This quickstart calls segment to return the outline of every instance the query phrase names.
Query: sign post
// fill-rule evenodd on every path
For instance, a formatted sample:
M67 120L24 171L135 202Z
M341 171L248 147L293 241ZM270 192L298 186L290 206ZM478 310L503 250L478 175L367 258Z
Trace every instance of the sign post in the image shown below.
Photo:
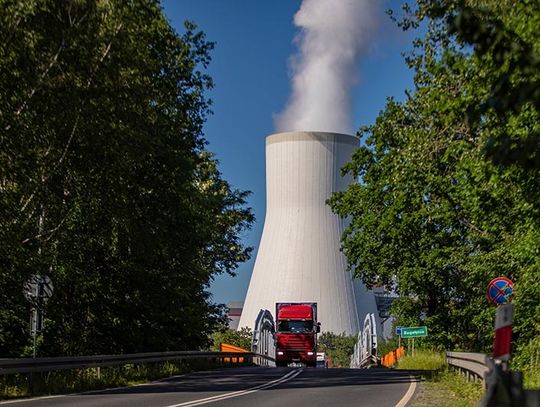
M492 280L488 285L487 290L487 297L490 302L495 305L502 305L511 303L513 292L513 282L505 277L497 277Z
M420 326L416 327L401 327L401 332L400 336L403 338L407 338L424 337L428 335L427 328L427 326Z
M401 347L401 331L402 327L401 326L397 326L395 330L396 334L398 337L398 347Z
M510 358L511 352L512 327L513 317L513 304L507 304L498 306L497 308L495 320L495 334L493 350L493 358L508 362Z
M426 337L428 334L427 330L427 326L420 326L416 327L400 327L400 338L404 338L411 339L412 337L412 354L414 357L414 345L415 343L414 338L419 337Z
M487 297L490 302L497 306L495 321L495 330L493 350L493 358L503 362L503 369L506 370L507 363L511 356L512 325L513 319L513 304L511 304L513 292L513 282L505 277L498 277L491 280L487 287Z
M25 297L32 305L30 320L30 331L33 338L33 358L36 358L36 342L37 334L41 332L43 328L43 306L51 296L54 288L51 280L48 276L34 275L23 285L23 294Z

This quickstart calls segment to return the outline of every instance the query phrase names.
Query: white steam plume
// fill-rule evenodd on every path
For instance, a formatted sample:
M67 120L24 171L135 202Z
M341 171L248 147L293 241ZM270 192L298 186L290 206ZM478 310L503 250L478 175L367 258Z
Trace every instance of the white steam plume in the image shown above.
M300 51L291 58L292 80L292 94L284 111L275 117L275 126L278 131L325 131L351 134L353 128L351 91L357 80L358 62L360 55L368 49L381 17L379 11L384 2L380 0L304 0L294 18L294 24L302 29L295 39Z

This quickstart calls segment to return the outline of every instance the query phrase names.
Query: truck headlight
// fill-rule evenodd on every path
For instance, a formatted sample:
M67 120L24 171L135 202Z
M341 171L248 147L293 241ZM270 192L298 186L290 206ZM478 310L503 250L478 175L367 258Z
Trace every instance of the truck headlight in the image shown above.
M283 354L284 356L284 352L282 351L278 351L277 354L278 355L282 356Z
M308 350L307 355L310 356L314 355L314 352L310 351L309 352Z

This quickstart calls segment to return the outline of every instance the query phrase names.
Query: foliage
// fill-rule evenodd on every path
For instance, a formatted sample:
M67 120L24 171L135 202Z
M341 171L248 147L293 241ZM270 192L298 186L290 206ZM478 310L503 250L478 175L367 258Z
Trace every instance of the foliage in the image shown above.
M49 274L56 289L46 308L45 330L39 351L40 355L66 355L195 349L205 346L213 328L224 321L224 308L211 302L207 287L217 273L233 273L237 264L249 258L251 249L241 244L241 232L252 225L253 215L245 205L248 192L234 190L220 175L216 159L206 150L202 130L211 103L205 95L213 81L203 70L208 67L212 45L192 23L186 23L184 34L178 35L165 18L157 0L113 1L86 0L65 2L50 0L0 1L0 146L0 356L20 356L30 341L27 324L30 306L21 295L23 284L33 274Z
M237 346L245 350L250 351L251 347L253 334L252 330L248 327L242 327L240 330L226 329L219 331L214 332L212 335L212 344L213 342L212 350L219 351L220 344L224 343L232 345Z
M329 362L329 367L341 367L348 368L350 365L350 360L351 356L354 352L354 347L357 341L357 337L353 335L349 336L344 333L340 334L336 334L329 332L323 332L318 339L318 352L324 352Z
M528 343L520 344L513 354L511 361L511 368L514 370L519 370L523 371L524 377L524 387L532 389L540 389L540 337L536 337L531 339Z
M389 338L385 338L380 336L377 338L377 353L378 357L381 357L395 350L399 347L399 343L398 339L394 334L393 336Z
M409 16L399 23L405 28L415 27L427 19L428 33L415 41L416 50L406 58L415 73L415 89L402 104L390 99L374 125L360 129L360 134L366 136L365 145L356 152L344 171L360 179L359 183L333 196L329 202L336 213L352 220L343 235L343 246L351 270L368 286L382 285L402 297L392 305L398 325L428 325L430 334L424 341L432 347L488 352L492 342L494 309L486 304L485 287L493 277L504 275L516 282L515 338L518 345L526 342L540 333L540 283L537 277L540 272L540 212L540 166L538 161L540 121L535 87L540 74L536 67L540 41L535 33L539 17L537 1L503 2L445 0L431 1L419 0L415 9L405 6ZM477 18L475 25L462 23L470 18Z
M440 370L446 367L446 362L444 354L437 352L425 350L415 350L414 355L411 354L411 350L409 348L408 354L399 360L397 368L399 369L422 370Z
M473 46L474 53L490 78L490 89L479 103L469 105L468 113L470 120L478 124L489 110L493 110L501 126L513 115L530 105L538 112L540 108L540 48L536 33L540 20L540 4L534 0L526 0L517 3L508 1L496 2L489 2L485 0L441 0L434 2L420 0L416 15L421 19L424 14L436 20L445 21L448 35L455 35L458 41ZM508 131L489 139L486 147L495 160L503 163L518 162L524 165L540 167L540 157L538 153L540 147L539 132L534 130L524 135L515 135Z

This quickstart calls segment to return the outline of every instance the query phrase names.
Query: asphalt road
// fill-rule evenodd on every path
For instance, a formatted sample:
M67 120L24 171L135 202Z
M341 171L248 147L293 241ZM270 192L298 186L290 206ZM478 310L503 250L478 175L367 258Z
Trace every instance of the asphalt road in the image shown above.
M50 407L54 406L101 407L114 406L143 407L188 407L206 405L210 407L253 406L261 407L302 406L316 407L349 406L403 407L417 385L407 372L382 369L328 369L244 367L221 369L184 375L142 385L77 394L0 402L0 406L27 407Z

